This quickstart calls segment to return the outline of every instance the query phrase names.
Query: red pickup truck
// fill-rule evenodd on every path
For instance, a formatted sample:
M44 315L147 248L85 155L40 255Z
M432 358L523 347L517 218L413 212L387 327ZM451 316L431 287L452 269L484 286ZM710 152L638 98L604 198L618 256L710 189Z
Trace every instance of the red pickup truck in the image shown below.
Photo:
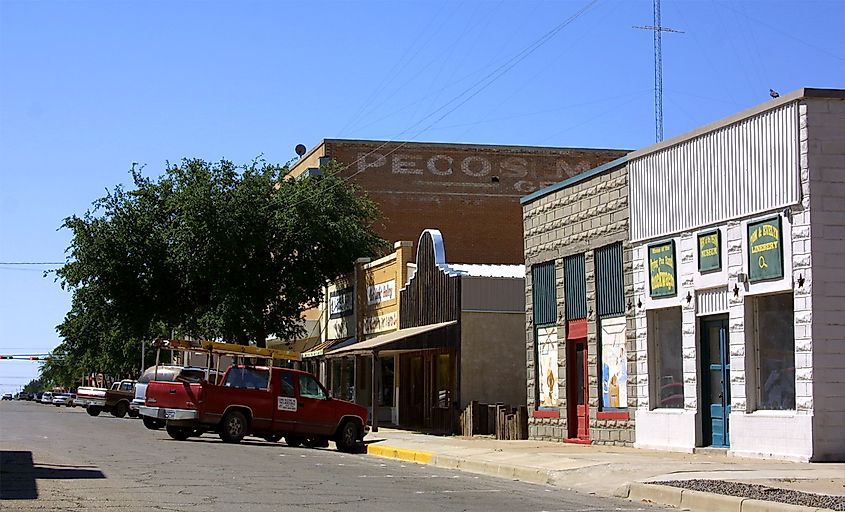
M339 450L353 452L369 431L367 409L356 404L333 398L312 374L292 369L245 366L230 366L218 385L203 380L198 383L153 381L147 386L145 404L139 408L142 415L165 420L167 433L174 439L183 440L207 431L217 432L224 442L237 443L246 435L254 435L274 443L284 437L288 445L328 446L328 440L334 440Z

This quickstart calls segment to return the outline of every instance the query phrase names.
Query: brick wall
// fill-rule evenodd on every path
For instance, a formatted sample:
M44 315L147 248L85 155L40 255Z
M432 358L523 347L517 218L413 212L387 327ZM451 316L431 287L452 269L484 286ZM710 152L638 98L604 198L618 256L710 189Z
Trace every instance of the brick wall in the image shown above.
M813 409L814 460L845 460L845 338L845 99L809 99L800 106L802 176L809 193L809 226L802 233L809 245L807 259L812 255L812 277L808 268L804 275L807 300L812 302L812 316L804 318L803 337L799 340L796 332L796 346L811 355L812 365L803 377L812 384L813 391L809 406Z
M523 206L523 222L525 234L526 282L526 325L527 401L531 412L536 408L536 342L532 321L533 315L531 265L554 260L556 268L556 289L558 313L558 389L561 403L559 418L533 417L529 418L529 436L533 439L560 441L567 437L567 407L565 305L563 258L570 255L585 253L588 316L587 321L588 371L590 418L589 422L591 442L596 444L631 445L634 441L633 419L605 419L600 412L601 392L600 364L594 256L595 249L618 242L623 242L623 278L626 304L633 298L632 254L629 240L627 171L624 166L615 168L562 189ZM629 410L634 407L636 374L634 343L634 308L628 308L626 314L626 345L628 357L628 379L627 390Z
M624 155L628 151L601 149L577 149L422 143L405 143L327 139L293 168L291 173L294 177L313 164L315 154L322 153L347 166L342 175L348 176L380 206L382 216L375 229L385 240L416 240L424 229L435 228L440 230L449 247L448 260L459 263L482 263L515 264L524 262L520 198L540 188L563 180Z

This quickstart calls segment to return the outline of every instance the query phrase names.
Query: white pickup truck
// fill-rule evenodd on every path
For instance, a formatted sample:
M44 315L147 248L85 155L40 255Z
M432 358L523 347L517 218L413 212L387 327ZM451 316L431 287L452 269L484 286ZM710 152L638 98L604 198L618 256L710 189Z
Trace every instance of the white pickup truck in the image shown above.
M77 397L74 401L75 404L83 406L90 416L97 416L103 411L109 412L116 417L122 418L128 413L132 416L137 416L137 413L130 412L130 403L134 395L135 380L125 380L113 383L110 389L93 387L79 387L77 390Z
M181 381L191 383L197 383L204 379L208 381L210 373L213 377L217 373L206 368L192 367L186 367L170 365L160 365L157 367L154 366L147 369L138 380L135 386L134 397L130 405L130 410L137 414L140 408L144 406L147 386L150 381L175 382L177 378ZM165 420L157 418L141 415L145 427L155 430L165 427Z

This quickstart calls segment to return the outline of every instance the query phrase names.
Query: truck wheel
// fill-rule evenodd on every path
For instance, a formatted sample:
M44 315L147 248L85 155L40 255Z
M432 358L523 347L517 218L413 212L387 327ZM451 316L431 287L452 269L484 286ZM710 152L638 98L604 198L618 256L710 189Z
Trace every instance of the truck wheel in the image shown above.
M224 416L220 429L219 435L224 442L231 443L239 443L246 434L247 430L247 420L243 413L236 411L231 411Z
M178 427L167 425L166 427L166 431L170 437L176 440L183 441L189 438L193 430L188 428L182 427Z
M357 445L358 437L358 425L353 421L348 420L341 425L336 442L338 450L349 453L353 453Z
M285 441L288 446L294 447L298 447L302 445L304 440L302 437L292 435L289 435L285 436Z
M85 408L87 412L90 416L95 417L99 415L101 411L101 408L96 406L89 406Z
M122 418L126 415L128 411L128 405L124 402L120 402L112 409L111 414L115 417Z
M270 435L264 436L264 440L268 442L273 443L277 442L283 437L279 434L274 434Z
M144 416L143 419L143 423L145 427L152 430L156 430L160 429L165 426L165 421L160 419Z

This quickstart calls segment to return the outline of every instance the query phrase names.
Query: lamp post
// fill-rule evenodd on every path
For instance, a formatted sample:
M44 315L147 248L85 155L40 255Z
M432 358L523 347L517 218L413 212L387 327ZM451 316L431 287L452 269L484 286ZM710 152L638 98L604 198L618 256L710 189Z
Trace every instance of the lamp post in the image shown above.
M140 340L141 348L141 367L140 371L142 376L145 369L145 350L144 343L143 339Z

